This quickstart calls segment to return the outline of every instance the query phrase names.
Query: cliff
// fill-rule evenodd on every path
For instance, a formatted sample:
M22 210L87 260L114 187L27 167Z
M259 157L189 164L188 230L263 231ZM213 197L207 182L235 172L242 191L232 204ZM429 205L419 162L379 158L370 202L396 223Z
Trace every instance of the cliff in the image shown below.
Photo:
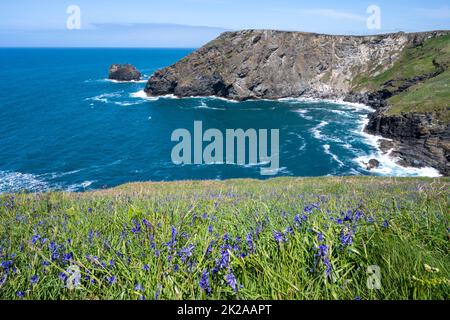
M450 31L439 31L416 33L400 33L370 36L337 36L307 33L264 30L245 30L237 32L227 32L173 65L158 71L148 80L145 91L150 96L173 94L180 97L199 96L217 96L235 100L262 99L274 99L286 97L307 97L337 99L368 104L378 110L371 118L367 131L398 140L401 144L397 152L405 164L417 166L433 165L446 175L449 174L449 153L448 149L450 90L447 86L450 60ZM416 152L410 152L411 144ZM440 95L434 95L438 90Z

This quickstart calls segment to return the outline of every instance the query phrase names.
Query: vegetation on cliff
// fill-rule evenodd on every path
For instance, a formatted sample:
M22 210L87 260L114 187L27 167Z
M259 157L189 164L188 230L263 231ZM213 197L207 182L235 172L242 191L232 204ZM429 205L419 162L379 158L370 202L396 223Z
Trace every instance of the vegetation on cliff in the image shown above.
M355 90L365 90L373 92L380 91L384 91L391 95L387 101L390 107L386 114L393 115L404 113L413 112L423 113L430 112L438 114L435 120L450 124L450 34L430 39L421 44L405 49L400 58L390 69L375 76L361 75L354 80Z
M242 180L128 184L115 189L82 193L17 194L0 196L0 299L322 299L448 299L450 292L448 179L330 178L307 179L284 178L267 181Z

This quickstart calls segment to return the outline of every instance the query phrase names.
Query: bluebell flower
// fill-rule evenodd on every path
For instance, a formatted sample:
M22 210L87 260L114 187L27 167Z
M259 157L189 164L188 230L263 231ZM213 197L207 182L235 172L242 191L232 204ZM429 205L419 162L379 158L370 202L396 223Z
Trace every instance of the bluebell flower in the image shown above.
M35 234L32 238L31 242L32 242L33 245L37 243L36 242L40 240L41 237L39 235Z
M12 260L4 260L6 261L2 261L1 266L6 272L8 272L12 265Z
M351 232L346 233L343 228L342 232L341 230L340 238L341 244L344 246L350 246L353 242L353 236Z
M19 291L16 293L17 297L20 297L18 298L23 299L25 297L25 293L23 291Z
M234 275L230 269L228 273L225 278L227 283L233 290L237 292L238 290L237 281Z
M251 232L247 234L246 239L247 244L249 252L254 252L254 250L253 235Z
M106 276L106 280L108 281L109 285L113 285L116 281L116 277L114 275L110 277Z
M135 285L135 290L138 291L143 291L143 289L142 285L138 283L138 284Z
M214 226L210 225L208 227L208 232L211 233L213 232L213 227Z
M142 219L142 223L148 228L149 228L153 229L153 225L146 219L144 219L146 218Z
M384 228L388 228L389 226L389 221L388 220L384 220L382 224L383 229Z
M33 285L37 284L39 280L39 276L35 274L36 275L33 275L30 279L30 283Z
M144 272L145 271L149 271L150 270L149 265L145 264L143 267Z
M194 250L195 246L192 244L188 245L190 246L185 247L180 250L179 255L181 257L181 261L184 262L193 255L192 251Z
M63 255L63 263L67 263L71 261L73 258L73 254L74 253L70 252Z
M279 244L282 242L286 241L285 240L283 233L279 232L278 232L275 230L273 230L273 236L275 241Z
M207 248L206 253L207 257L212 251L212 248L215 242L213 239L209 244Z
M346 215L345 213L344 221L352 221L353 217L352 211L350 210L348 211L347 211Z
M323 234L320 232L317 233L317 238L318 242L324 242L325 239Z
M204 290L208 296L209 295L211 294L211 289L209 281L209 274L206 269L202 272L199 283L200 288Z
M287 227L285 230L285 235L292 235L294 232L292 227Z
M219 270L222 269L227 268L229 264L230 260L229 254L228 250L223 250L222 248L220 258L216 260L216 265Z

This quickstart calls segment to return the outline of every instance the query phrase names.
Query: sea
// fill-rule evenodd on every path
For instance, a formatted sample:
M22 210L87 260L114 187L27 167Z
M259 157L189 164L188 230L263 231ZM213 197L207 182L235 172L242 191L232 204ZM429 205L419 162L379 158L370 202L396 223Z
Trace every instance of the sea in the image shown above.
M155 70L171 65L195 49L130 49L0 48L0 64L2 72L0 87L0 193L25 191L40 192L52 190L81 191L113 187L130 182L246 178L265 179L284 176L298 177L319 176L439 176L438 172L431 168L405 168L396 164L395 160L381 153L377 146L378 137L367 134L363 129L372 110L367 106L342 102L295 98L272 100L237 102L212 97L178 98L171 96L148 98L143 91L147 79ZM178 165L172 162L171 151L177 143L170 140L172 132L180 127L193 131L194 121L202 121L204 129L215 128L225 133L226 129L279 129L279 170L275 176L261 176L261 163L231 164L204 164ZM108 80L108 67L114 63L131 63L145 75L142 81L121 83ZM382 163L378 169L367 171L363 163L374 157Z

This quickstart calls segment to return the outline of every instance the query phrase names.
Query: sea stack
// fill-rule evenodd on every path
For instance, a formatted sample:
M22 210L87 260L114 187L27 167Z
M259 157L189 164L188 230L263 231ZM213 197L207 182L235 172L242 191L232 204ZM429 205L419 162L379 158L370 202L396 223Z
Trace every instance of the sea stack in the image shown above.
M109 69L109 79L111 80L122 81L139 81L141 78L141 74L133 65L129 64L113 64Z

